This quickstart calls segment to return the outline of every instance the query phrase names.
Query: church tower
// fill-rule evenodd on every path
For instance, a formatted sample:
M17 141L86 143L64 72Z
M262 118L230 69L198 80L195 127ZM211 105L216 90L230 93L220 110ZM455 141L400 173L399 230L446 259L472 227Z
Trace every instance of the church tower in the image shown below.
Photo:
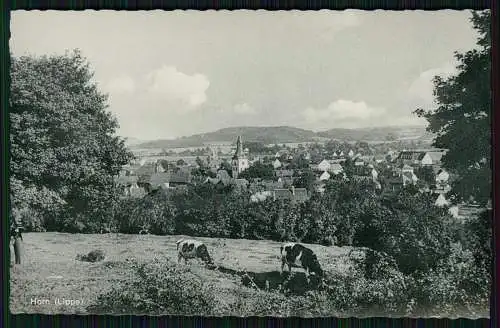
M236 144L236 150L231 162L232 170L232 175L234 179L237 179L239 174L250 166L248 160L244 154L243 151L242 147L241 136L238 136Z

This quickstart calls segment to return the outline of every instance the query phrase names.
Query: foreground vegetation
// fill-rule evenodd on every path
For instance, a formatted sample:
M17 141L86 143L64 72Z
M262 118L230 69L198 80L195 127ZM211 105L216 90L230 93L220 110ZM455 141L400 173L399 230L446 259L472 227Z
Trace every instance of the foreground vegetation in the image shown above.
M199 238L207 244L217 266L214 270L207 269L200 262L192 261L189 265L177 264L175 242L180 236L169 236L102 234L28 233L25 238L26 256L21 266L11 268L11 312L16 313L102 313L239 315L360 316L392 315L407 316L488 317L488 299L479 299L470 294L477 276L471 269L473 265L466 262L452 275L443 280L443 271L414 278L400 273L393 262L384 259L384 255L361 248L309 245L314 250L327 274L325 287L305 289L305 275L299 269L291 279L288 275L280 276L279 242L263 241ZM50 305L32 306L29 301L33 298L70 298L83 300L83 305ZM97 249L103 250L105 257L103 261L93 263L76 260L79 255ZM456 258L462 261L468 256L456 249ZM270 280L270 290L265 289L265 280ZM279 280L283 285L281 291L275 283ZM459 291L468 284L469 289Z

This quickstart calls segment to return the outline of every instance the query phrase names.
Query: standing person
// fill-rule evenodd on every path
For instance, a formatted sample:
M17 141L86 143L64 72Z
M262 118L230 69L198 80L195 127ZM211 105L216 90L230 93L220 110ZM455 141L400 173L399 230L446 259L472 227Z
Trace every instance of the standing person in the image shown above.
M19 215L15 215L17 211L11 211L10 219L10 242L12 245L14 252L15 260L15 264L21 264L22 250L22 234L23 226Z

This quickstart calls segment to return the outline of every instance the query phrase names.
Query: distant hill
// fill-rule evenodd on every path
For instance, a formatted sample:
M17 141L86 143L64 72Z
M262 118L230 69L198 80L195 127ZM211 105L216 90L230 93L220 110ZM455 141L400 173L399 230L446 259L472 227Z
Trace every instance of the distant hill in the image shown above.
M404 126L400 127L390 126L386 127L361 128L355 129L332 129L318 133L319 136L331 139L350 140L382 141L387 139L386 138L390 135L394 136L396 140L411 139L431 139L433 135L426 131L425 126Z
M132 147L140 144L145 143L145 142L146 141L135 138L127 137L123 139L125 139L125 144L130 147Z
M385 140L390 133L396 139L428 139L432 137L422 126L398 127L383 127L351 129L335 129L319 132L287 126L275 126L273 127L234 127L221 129L216 131L168 140L163 139L134 144L134 148L149 148L202 147L204 143L231 142L235 141L238 136L242 137L244 141L255 141L262 142L266 144L303 142L323 140L328 139L351 140L380 141Z
M293 127L283 126L275 127L234 127L221 129L210 133L198 134L187 137L183 137L172 140L156 140L140 144L137 147L146 148L192 147L201 146L205 143L235 141L238 136L241 136L244 141L259 141L267 144L274 143L296 142L313 141L318 137L316 133L312 131Z

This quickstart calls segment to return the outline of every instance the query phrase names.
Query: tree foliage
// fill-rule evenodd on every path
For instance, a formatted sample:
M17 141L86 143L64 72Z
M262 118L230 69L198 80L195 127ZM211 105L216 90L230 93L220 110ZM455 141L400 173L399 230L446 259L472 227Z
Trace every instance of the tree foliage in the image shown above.
M259 162L257 162L253 164L248 168L239 174L239 178L243 178L249 180L257 179L258 178L266 180L270 180L274 179L274 170L272 165L270 164L263 164Z
M437 134L433 146L450 150L442 158L443 165L449 172L458 175L452 185L452 192L461 200L468 201L472 198L480 203L485 203L491 198L491 95L490 86L491 62L490 15L489 11L479 13L474 12L471 20L479 35L476 48L465 53L455 53L455 57L459 63L457 67L457 74L447 78L436 76L434 80L434 93L437 103L437 108L427 111L418 108L415 112L418 116L426 118L429 122L428 131Z
M89 229L91 225L97 222L103 223L112 216L113 204L116 200L113 177L118 173L122 165L130 161L131 155L125 148L124 140L114 135L118 125L116 120L107 109L107 96L99 92L89 65L78 50L61 56L49 56L36 57L30 56L12 57L11 64L10 129L10 200L13 209L35 213L40 220L45 220L48 227L61 224L56 220L62 220L68 229L77 227L81 230Z

